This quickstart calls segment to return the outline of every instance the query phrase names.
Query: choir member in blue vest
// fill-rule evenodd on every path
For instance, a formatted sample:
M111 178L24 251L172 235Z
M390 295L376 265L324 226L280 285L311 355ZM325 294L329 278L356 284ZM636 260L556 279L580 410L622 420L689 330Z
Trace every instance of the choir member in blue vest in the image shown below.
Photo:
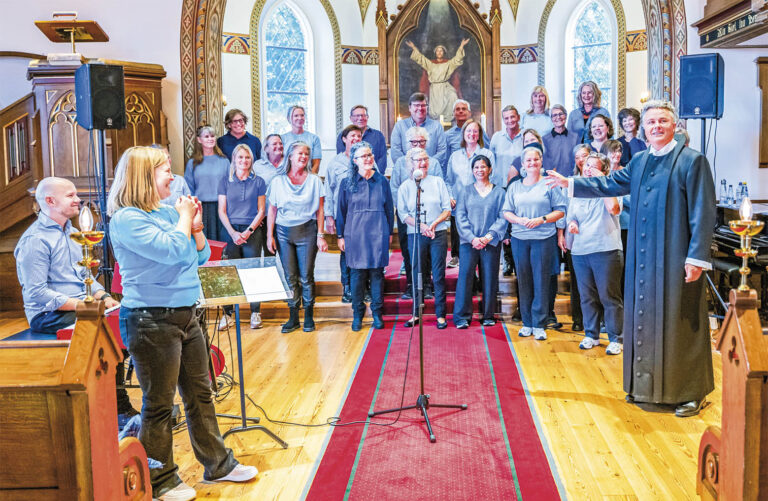
M459 329L467 329L472 315L472 293L475 270L479 265L483 291L482 325L487 326L494 325L498 287L501 241L505 236L508 224L502 211L505 200L505 190L491 182L492 163L488 157L477 155L472 160L472 170L475 183L461 187L458 195L455 216L462 247L460 256L459 273L456 290L456 299L453 315L454 324Z
M603 153L603 145L614 135L614 128L611 118L600 115L595 115L589 119L586 127L588 143L592 151L594 152Z
M576 96L579 107L571 111L568 117L567 127L569 131L579 134L581 136L579 142L584 143L588 142L587 137L588 130L586 126L587 121L593 116L598 114L603 116L610 117L609 111L601 107L601 91L595 82L591 81L585 81L579 87Z
M452 207L455 207L458 192L465 186L471 185L475 182L471 166L472 160L476 155L482 155L489 159L493 170L495 158L493 152L485 147L483 129L480 123L472 119L467 119L462 128L462 140L460 144L460 149L454 152L449 159L447 172L446 181L452 200ZM447 267L455 267L459 265L460 249L460 240L454 217L451 216L451 258ZM497 179L493 179L494 184L500 184Z
M339 189L344 179L349 176L350 152L353 145L361 141L362 130L355 124L347 126L340 135L345 146L345 150L337 154L328 165L325 174L326 191L325 216L325 226L328 232L336 233L335 220L337 216L337 205ZM342 290L342 303L352 303L352 293L349 269L346 260L346 252L341 249L339 263L340 267Z
M542 136L543 143L545 151L544 165L559 172L564 175L569 176L573 174L574 160L575 162L573 149L579 143L580 135L569 131L565 126L567 114L566 110L562 105L556 104L551 107L551 117L553 124L553 128L548 132Z
M346 253L350 271L352 287L353 331L359 331L362 326L362 319L365 313L364 292L369 281L371 292L371 308L374 329L384 328L383 314L384 269L389 261L389 248L394 227L394 207L389 184L386 179L377 169L371 145L363 141L353 146L350 151L350 166L348 173L339 190L336 214L336 229L339 248Z
M634 108L625 108L618 112L617 120L623 132L623 136L619 137L617 141L621 142L623 150L621 161L621 166L626 166L634 155L648 148L646 143L637 137L640 123L640 116L639 111Z
M454 152L461 148L461 143L463 140L463 126L466 121L472 117L471 108L469 102L463 99L457 99L454 104L453 111L454 121L454 125L445 132L447 147L448 148L446 158L449 159ZM490 139L483 130L483 141L487 148L490 144ZM448 173L444 171L444 177Z
M512 251L515 259L523 327L519 330L519 336L526 337L533 335L538 340L546 340L545 329L551 290L552 265L558 244L556 222L564 216L567 202L561 191L548 189L541 173L542 155L540 148L528 145L523 152L523 167L528 173L521 181L510 184L507 189L504 207L504 216L510 224Z
M428 104L427 97L422 93L418 92L411 95L409 99L409 107L410 117L398 120L393 128L390 143L390 155L393 162L404 156L410 148L406 136L407 130L415 126L423 127L429 132L431 140L426 149L429 156L437 158L441 165L446 165L447 159L447 145L443 127L441 123L428 117Z
M230 160L235 147L239 144L246 144L251 150L258 161L261 155L262 146L259 138L246 131L246 126L248 122L248 118L240 109L231 109L226 113L224 121L228 132L217 139L217 144L221 152Z
M174 395L178 387L185 409L191 446L197 459L204 465L204 480L242 482L252 479L257 473L256 467L240 465L225 445L219 431L211 391L208 368L209 356L205 337L197 319L195 304L199 296L201 286L197 268L210 257L210 249L203 232L202 207L191 197L179 197L174 208L160 203L160 199L167 198L172 177L169 163L161 151L148 147L133 147L126 150L116 168L107 208L111 221L109 228L110 238L123 277L123 297L120 313L120 328L122 339L131 356L142 391L142 423L138 437L149 457L161 463L161 467L149 469L154 497L187 500L195 498L195 490L180 479L173 457L173 436L171 422Z
M290 150L291 144L295 142L303 142L310 147L311 165L310 163L311 172L315 174L319 172L320 163L322 158L322 149L319 137L315 134L304 129L306 118L306 112L303 106L294 105L288 108L286 118L291 126L291 130L281 135L286 150Z
M308 144L298 141L288 146L283 168L284 173L275 177L268 187L266 196L270 207L268 213L267 246L272 253L279 249L284 273L294 296L288 300L289 312L289 319L282 327L281 332L288 333L301 327L299 320L299 309L303 301L305 315L303 329L306 333L315 330L313 315L315 296L314 267L318 250L325 252L328 248L322 229L324 218L324 201L326 194L325 185L318 176L310 172L310 160L311 150Z
M210 126L201 126L198 130L192 158L187 161L184 177L192 195L197 197L202 203L204 224L206 237L210 240L223 241L226 233L221 225L218 215L218 188L220 180L226 176L229 168L231 153L235 146L233 145L228 158L217 145L215 133ZM245 140L244 145L249 143Z
M548 94L544 86L536 85L531 92L531 106L522 117L521 128L526 129L535 129L542 137L553 129L553 122L550 116L550 103Z
M412 253L414 271L420 268L425 283L430 271L427 267L427 254L431 257L431 272L434 289L435 310L438 330L448 327L445 319L446 311L445 265L447 254L449 219L451 208L451 198L445 183L440 177L429 175L429 157L426 151L420 148L413 148L406 154L406 160L411 168L411 178L401 185L398 194L398 208L400 216L407 225L408 237L408 245ZM421 300L417 292L413 299L413 317L405 323L405 327L412 327L417 321L416 313ZM422 189L420 198L422 215L418 231L416 227L416 212L417 192ZM418 185L414 179L415 171L420 171L421 180ZM417 237L419 240L419 254L413 254Z
M618 215L621 211L621 200L615 197L603 198L570 198L566 220L566 230L572 239L570 250L575 273L577 278L584 324L585 336L578 347L585 351L599 345L600 324L601 312L609 339L606 354L617 355L621 353L622 347L619 341L622 332L623 316L623 309L621 275L623 267L623 258L619 220ZM609 159L604 155L592 152L587 159L583 175L587 177L606 176L610 171Z
M404 155L396 161L390 177L390 186L397 213L396 219L399 243L403 259L403 264L401 268L401 273L406 275L406 285L401 300L412 300L412 265L410 251L408 246L407 227L397 207L398 200L398 192L401 185L411 177L411 167ZM430 134L425 128L414 126L406 131L406 138L408 149L415 148L426 149L430 141ZM429 156L428 174L444 179L444 172L439 161L435 157ZM425 284L426 289L429 290L429 286Z
M626 168L593 178L565 178L553 172L548 177L550 185L568 189L573 196L588 198L632 195L628 241L624 304L624 386L627 401L675 405L675 415L681 418L696 415L702 410L706 395L714 389L711 343L706 302L706 283L701 276L704 269L711 269L711 244L715 222L715 189L709 164L705 156L675 140L676 113L673 105L665 101L650 101L644 104L642 116L643 128L650 144L649 149L635 155Z
M218 188L219 218L226 231L226 246L223 252L223 259L238 259L260 257L263 246L262 234L258 229L264 222L266 185L263 179L257 175L253 169L253 155L247 145L241 144L235 147L232 155L233 159L228 174L220 180ZM250 329L257 329L262 327L259 302L250 302ZM232 306L225 306L221 325L226 326L232 313Z
M350 122L360 128L362 135L362 140L370 144L375 157L377 170L381 173L385 173L387 169L387 146L386 139L382 133L378 130L368 126L369 115L368 114L368 108L360 103L352 107L350 111ZM337 138L336 147L337 153L342 153L346 151L341 132Z

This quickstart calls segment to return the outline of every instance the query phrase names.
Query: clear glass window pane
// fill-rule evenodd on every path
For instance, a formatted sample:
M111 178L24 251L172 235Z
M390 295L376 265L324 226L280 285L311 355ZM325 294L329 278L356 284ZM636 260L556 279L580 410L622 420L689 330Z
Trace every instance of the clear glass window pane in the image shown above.
M574 73L573 90L573 106L578 107L576 93L580 84L585 81L591 80L597 83L602 92L601 106L610 110L612 105L612 53L612 25L604 8L596 1L591 1L581 13L575 25L573 41Z

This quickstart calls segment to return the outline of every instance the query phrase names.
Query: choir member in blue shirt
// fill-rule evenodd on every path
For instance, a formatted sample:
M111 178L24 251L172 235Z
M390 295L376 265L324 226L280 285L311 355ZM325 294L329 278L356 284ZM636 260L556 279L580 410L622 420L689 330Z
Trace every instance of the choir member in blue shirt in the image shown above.
M318 174L322 155L322 149L319 137L315 134L304 129L306 118L306 112L303 106L290 106L287 112L287 119L291 127L290 131L282 134L282 139L286 150L289 150L292 143L297 142L302 142L306 144L310 147L311 169L312 173Z
M229 156L225 155L217 145L214 130L209 126L201 126L198 130L193 155L187 162L184 177L192 195L202 202L203 212L203 220L206 238L210 240L221 241L225 239L225 232L218 217L218 188L220 180L226 176L230 163L231 153L236 145L232 145ZM245 140L242 144L249 144Z
M116 259L120 264L123 281L123 298L120 313L121 336L130 353L143 394L141 431L139 437L149 457L162 464L150 470L154 498L169 497L192 500L196 491L181 480L173 458L173 439L171 420L174 395L177 387L187 410L188 430L195 455L204 467L204 479L210 481L247 481L257 474L256 467L240 465L225 445L219 431L212 398L208 369L208 351L205 337L197 320L196 305L201 286L196 269L210 257L210 249L203 232L202 209L192 197L180 197L174 208L159 203L168 196L172 177L169 163L161 151L148 147L133 147L126 150L116 168L107 207L111 220L109 232Z
M566 176L573 175L574 160L575 162L573 148L579 143L580 135L570 132L565 126L567 114L565 108L561 105L557 104L552 106L550 111L552 120L554 127L548 132L542 136L543 143L545 150L544 165L551 169L555 170Z
M454 121L454 125L445 132L447 147L447 153L446 158L449 159L454 152L461 148L461 143L463 139L462 129L465 122L472 117L470 103L463 99L457 99L454 104L453 111ZM490 144L490 140L485 131L483 131L483 141L487 148ZM444 171L444 178L446 173Z
M370 144L375 158L377 170L381 173L386 173L387 167L387 146L386 139L381 132L368 126L369 115L368 114L368 108L363 105L359 104L352 107L350 114L350 121L362 130L362 140ZM337 137L336 148L337 153L344 153L346 149L341 134Z
M553 257L557 250L557 230L555 223L564 216L567 202L561 190L549 190L541 174L542 162L542 153L540 149L530 146L523 151L523 167L528 173L521 181L510 184L507 189L504 207L504 215L510 225L512 249L515 260L520 300L520 310L524 326L519 330L519 336L526 337L533 334L536 340L546 340L545 325L550 297L551 280Z
M411 178L401 185L398 194L398 210L407 226L408 236L408 246L411 252L414 271L419 268L424 277L428 277L430 271L426 266L428 253L431 259L431 271L434 290L435 309L438 329L447 329L446 310L445 266L447 252L447 245L451 199L447 187L442 179L428 174L429 157L426 151L420 148L413 148L406 154L406 162L411 166ZM405 323L406 328L413 326L417 321L418 306L422 301L415 289L413 305L413 317ZM417 191L422 191L420 196L422 217L418 233L416 227ZM421 171L422 178L417 185L413 177L413 172ZM417 236L419 240L419 253L414 252Z
M397 121L392 131L390 143L390 155L393 162L404 156L410 148L405 135L407 130L415 126L423 127L429 132L431 140L426 150L429 156L437 158L442 166L447 164L447 144L443 126L439 122L428 117L428 106L427 97L422 93L413 93L409 99L409 109L411 116Z
M234 148L239 144L247 144L254 154L256 159L260 159L262 146L259 138L246 131L246 126L248 122L248 118L240 109L230 109L225 116L225 127L228 132L222 136L218 138L217 143L219 149L227 158L227 160L231 160Z
M622 284L621 279L623 264L621 233L618 215L621 211L621 202L616 196L603 198L570 198L566 219L567 231L572 238L570 249L578 284L584 321L585 336L579 347L585 351L599 345L600 321L601 311L604 319L609 340L606 353L610 355L619 355L622 349L619 339L622 333L623 316ZM584 177L606 176L610 170L608 157L599 153L591 153L585 162Z
M299 141L288 146L283 169L284 173L274 178L268 188L266 197L269 203L267 239L268 247L272 253L279 249L282 266L293 295L288 301L289 311L289 320L282 327L281 332L288 333L300 328L298 311L303 301L305 311L303 330L308 333L315 329L313 310L315 299L314 267L318 249L324 253L328 248L322 229L324 218L324 202L326 195L325 185L319 177L311 172L309 163L311 152L309 145Z
M412 299L412 267L410 251L407 240L407 228L399 212L396 221L398 232L398 237L404 265L401 269L401 275L404 271L406 278L406 284L401 299L408 300ZM406 157L402 156L396 161L390 177L390 187L397 210L398 192L400 186L411 177L411 167L406 161ZM430 141L430 135L426 128L415 126L406 131L406 141L410 148L419 148L426 149ZM434 157L429 156L428 161L428 174L444 178L444 172L439 161Z
M483 301L482 322L484 326L494 325L498 283L501 243L505 235L508 225L502 211L505 200L505 190L490 181L492 166L490 159L482 155L476 155L472 160L472 170L475 183L460 188L455 212L456 224L461 241L460 261L453 318L454 323L458 329L467 328L471 320L472 312L472 293L475 270L479 265L483 290Z
M525 129L522 133L522 145L523 149L532 146L539 148L544 156L545 153L545 148L543 144L543 139L536 129ZM508 185L523 178L527 175L527 171L523 167L523 161L522 156L518 156L513 161L507 173L507 183ZM543 168L546 167L545 161L543 156L542 163Z
M587 121L594 115L602 115L610 118L610 112L601 106L601 91L595 82L591 81L586 81L580 85L576 96L579 107L571 111L568 117L567 127L569 131L580 135L579 142L586 143L588 130L586 126Z
M254 162L253 169L257 176L261 177L268 187L275 176L282 174L282 166L284 158L284 146L280 134L269 134L265 139L264 154L262 158ZM266 224L261 227L265 229L264 234L266 240Z
M483 139L483 129L480 123L472 119L468 119L462 128L462 140L460 144L461 148L451 155L447 171L446 181L452 200L452 207L455 207L456 199L460 190L465 186L471 185L475 182L471 166L473 158L478 155L482 155L489 159L491 168L493 169L495 158L493 152L486 148ZM460 255L460 241L458 231L456 227L455 217L451 217L451 259L447 267L458 267ZM494 178L494 184L501 184Z
M593 152L603 152L603 145L614 135L614 130L612 120L608 117L600 115L594 115L588 122L586 127L588 143L590 146Z
M640 112L634 108L624 108L618 114L617 121L623 132L623 136L618 138L622 145L623 149L623 154L621 160L621 165L626 166L634 155L648 148L646 143L638 138L638 130L640 123Z
M226 246L223 252L223 259L236 259L260 257L263 245L262 234L258 229L265 217L265 204L266 182L253 171L253 155L247 145L242 144L235 147L233 158L228 174L220 180L218 188L218 213L220 221L226 231ZM250 302L250 329L257 329L262 327L259 302ZM232 306L225 306L221 325L226 326L232 313Z
M522 117L521 128L526 129L534 129L542 136L550 132L554 126L550 114L550 103L548 94L544 86L537 85L533 89L531 95L531 106Z
M370 144L366 142L359 142L350 149L350 169L339 190L336 214L336 230L339 248L345 252L350 270L352 287L353 331L359 331L362 327L362 319L365 313L364 292L366 285L370 280L371 298L371 310L374 328L380 329L384 327L383 317L384 269L389 261L389 249L393 228L394 209L391 191L386 178L376 170L375 158Z
M349 176L350 164L350 151L353 145L361 141L362 131L358 126L353 124L348 126L342 131L341 136L346 150L338 154L328 165L325 178L326 187L325 220L325 225L329 233L336 233L335 220L337 216L337 205L339 189L344 179ZM342 303L352 303L352 292L349 267L347 265L345 251L341 249L339 263L340 267L342 290Z
M610 166L610 172L618 171L624 168L621 164L621 158L623 158L623 145L620 141L612 140L607 142L605 146ZM622 210L619 216L619 222L621 230L621 235L622 249L627 250L627 243L630 215L630 195L625 195L620 198ZM626 261L623 261L621 285L624 283ZM622 288L622 299L623 297L623 286Z

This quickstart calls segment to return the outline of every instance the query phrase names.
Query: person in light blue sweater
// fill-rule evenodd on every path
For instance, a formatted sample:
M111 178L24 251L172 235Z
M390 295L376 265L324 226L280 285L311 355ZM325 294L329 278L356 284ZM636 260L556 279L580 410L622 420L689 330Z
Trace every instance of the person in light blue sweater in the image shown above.
M230 449L226 448L218 428L208 374L208 352L205 338L197 319L195 304L202 288L196 269L210 257L210 249L203 231L202 206L193 197L180 197L173 208L159 202L170 195L171 170L163 151L148 147L133 147L126 150L117 166L106 209L111 217L109 235L123 278L123 299L120 314L121 337L131 356L143 394L142 423L139 438L149 457L162 463L162 467L150 470L153 498L193 499L195 490L182 481L173 459L173 437L171 427L173 400L177 385L185 407L192 448L204 468L204 478L209 481L248 481L258 473L255 467L240 465Z

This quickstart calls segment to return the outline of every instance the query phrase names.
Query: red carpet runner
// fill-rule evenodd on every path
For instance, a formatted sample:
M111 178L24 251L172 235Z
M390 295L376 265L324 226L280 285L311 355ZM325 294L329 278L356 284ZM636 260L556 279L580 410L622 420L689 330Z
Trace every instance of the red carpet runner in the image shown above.
M335 428L307 496L308 500L374 499L378 501L412 499L435 500L512 500L559 500L557 488L530 412L516 366L501 324L483 330L476 322L467 330L436 330L433 319L425 323L425 392L431 394L431 403L467 403L468 410L430 408L429 414L437 440L435 444L429 443L426 427L418 410L404 411L393 426L357 425ZM400 406L410 333L401 323L397 327L374 331L354 379L340 416L342 422L365 420L370 409L380 410ZM419 391L418 332L414 330L403 405L414 405ZM371 419L377 423L392 423L397 413Z

